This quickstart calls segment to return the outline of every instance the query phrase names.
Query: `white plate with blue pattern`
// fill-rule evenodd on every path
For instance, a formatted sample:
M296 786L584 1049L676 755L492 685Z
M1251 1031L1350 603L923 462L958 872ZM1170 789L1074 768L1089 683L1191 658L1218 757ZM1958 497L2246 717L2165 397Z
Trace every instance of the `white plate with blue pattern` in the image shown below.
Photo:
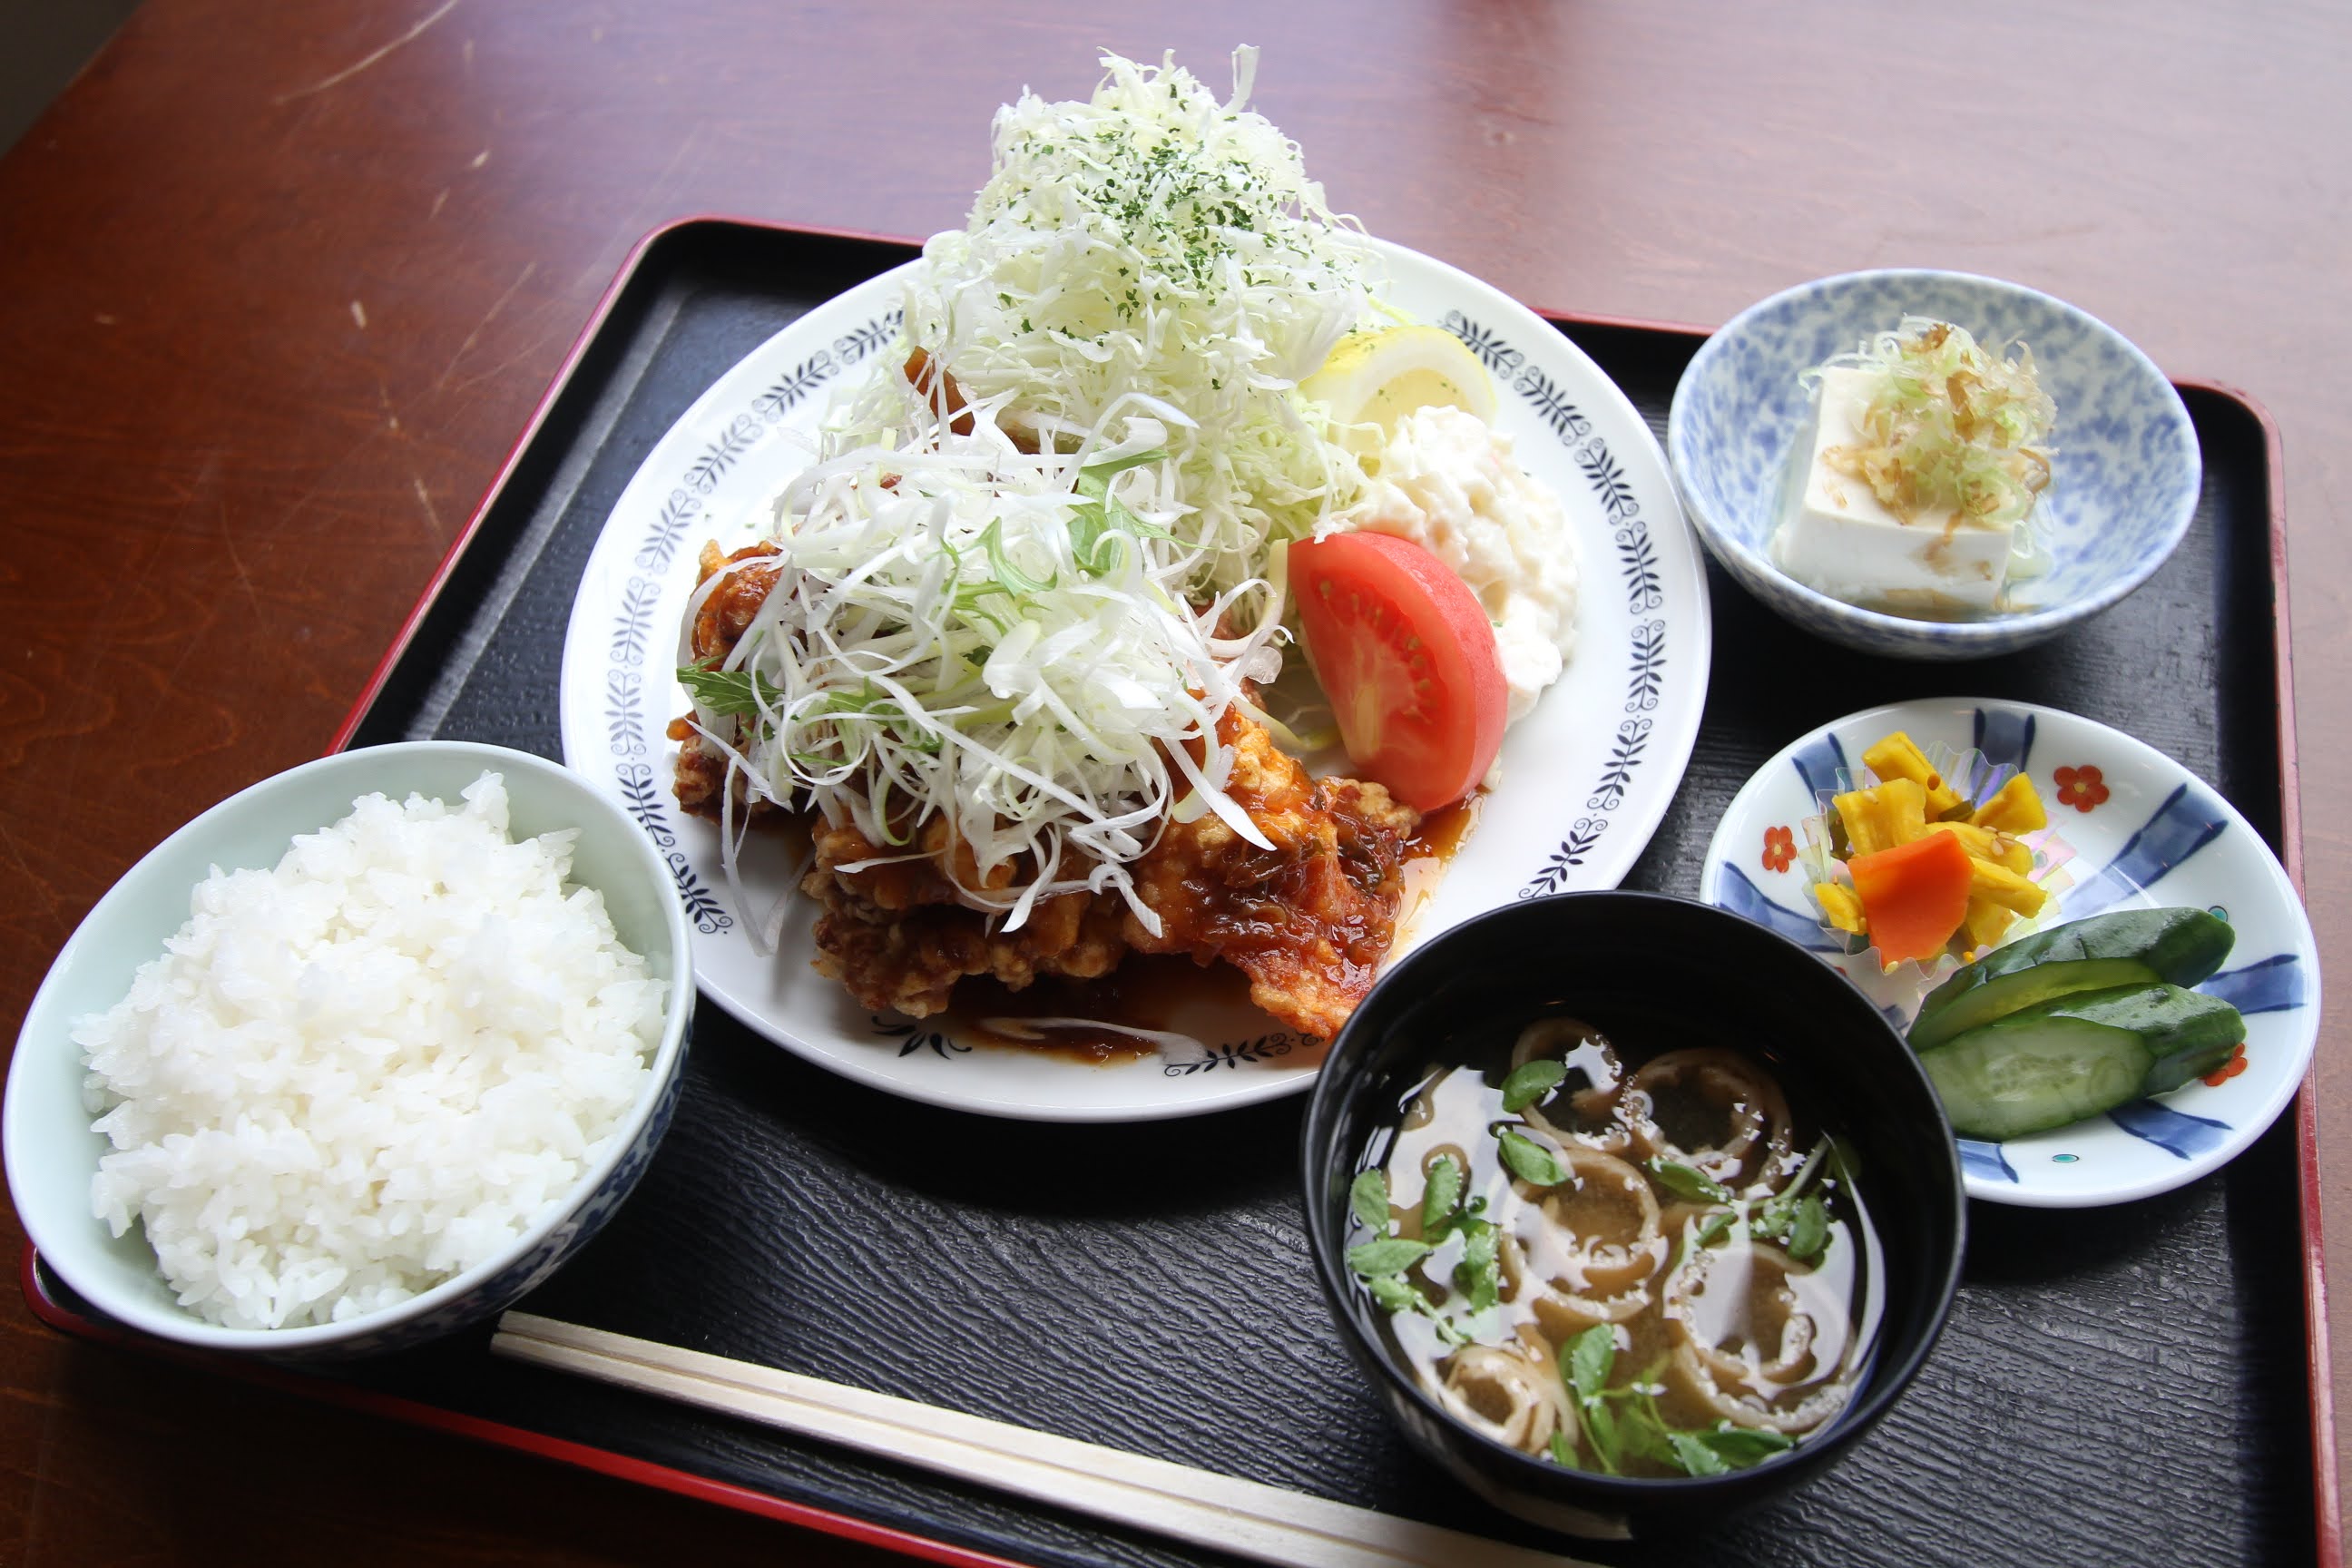
M1839 719L1794 742L1751 778L1726 810L1703 863L1700 897L1783 932L1849 975L1904 1027L1918 998L1880 993L1869 960L1850 957L1824 932L1805 886L1801 821L1818 811L1817 793L1890 731L1904 730L1922 745L1982 750L1989 763L2023 770L2042 795L2055 831L2074 852L2058 911L2042 925L2132 908L2201 907L2231 921L2237 940L2223 970L2198 988L2236 1005L2248 1026L2244 1051L2217 1076L2060 1130L2000 1142L1959 1139L1965 1182L1971 1197L2030 1206L2090 1206L2150 1196L2186 1184L2231 1159L2271 1125L2303 1080L2317 1038L2321 987L2315 940L2300 899L2272 851L2245 819L2210 786L2149 745L2088 719L2036 704L1950 698L1891 704Z
M897 342L904 277L894 271L849 290L789 325L719 379L656 445L615 507L587 564L566 637L560 717L566 762L621 800L666 854L697 930L696 977L709 998L783 1047L856 1080L919 1100L1004 1116L1058 1121L1133 1121L1188 1115L1299 1091L1311 1081L1322 1047L1246 1006L1196 1006L1164 1022L1181 1038L1142 1058L1108 1066L982 1042L950 1019L913 1020L867 1013L811 967L810 912L803 904L785 923L777 953L760 953L720 869L716 829L678 811L668 789L675 749L663 731L687 701L674 679L677 635L702 542L748 543L782 483L808 460L807 442L831 394L867 374ZM1505 741L1502 781L1400 948L1515 898L1618 885L1662 819L1689 759L1707 683L1711 633L1704 568L1656 440L1624 395L1559 331L1489 286L1432 258L1376 241L1392 303L1414 318L1452 329L1489 365L1497 385L1496 426L1512 437L1521 462L1562 495L1580 556L1580 644L1567 673ZM747 908L763 911L787 891L789 869L780 846L755 847L742 879Z

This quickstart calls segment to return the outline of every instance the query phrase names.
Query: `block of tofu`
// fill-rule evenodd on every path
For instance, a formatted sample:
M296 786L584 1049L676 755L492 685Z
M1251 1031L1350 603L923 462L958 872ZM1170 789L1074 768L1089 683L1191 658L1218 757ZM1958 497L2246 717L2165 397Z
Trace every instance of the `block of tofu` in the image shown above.
M1770 542L1770 558L1789 576L1841 601L1901 615L1940 618L1990 611L2002 592L2013 542L2013 527L1961 521L1956 514L1921 515L1906 523L1882 505L1866 482L1838 471L1826 456L1857 443L1855 422L1873 376L1864 369L1835 368L1822 371L1813 422L1793 449L1786 513Z

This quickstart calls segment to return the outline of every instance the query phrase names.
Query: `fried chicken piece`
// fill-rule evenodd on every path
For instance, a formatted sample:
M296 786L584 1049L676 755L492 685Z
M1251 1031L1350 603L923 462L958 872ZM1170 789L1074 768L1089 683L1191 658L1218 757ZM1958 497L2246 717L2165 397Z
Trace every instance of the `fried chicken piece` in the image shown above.
M730 655L781 575L780 564L760 563L779 553L774 544L755 544L723 556L715 542L705 542L698 560L698 587L732 563L741 563L711 590L693 617L688 647L695 663L717 662ZM673 720L666 729L668 738L680 743L674 773L674 792L683 810L714 821L719 821L728 777L728 758L699 733L687 717ZM751 809L756 816L771 808L766 801L754 801Z
M1122 932L1138 952L1189 952L1202 964L1222 957L1245 972L1255 1005L1306 1034L1331 1038L1368 990L1391 942L1402 886L1399 873L1405 844L1419 817L1377 784L1338 778L1318 781L1276 746L1264 727L1229 708L1218 731L1235 757L1226 792L1275 846L1270 851L1249 843L1213 813L1188 823L1171 822L1134 871L1139 896L1162 923L1156 937L1129 911Z
M1125 954L1118 901L1079 891L1039 900L1016 931L992 931L990 916L958 901L956 886L939 869L943 858L960 849L937 818L926 835L927 853L901 860L877 847L853 826L821 826L814 837L814 863L801 886L821 907L814 932L818 972L841 981L863 1006L920 1017L946 1009L955 983L967 976L989 974L1016 991L1046 974L1090 980L1109 973ZM871 858L887 862L856 870L841 869Z
M691 629L690 649L696 663L709 662L727 658L750 625L781 575L782 564L773 561L781 548L774 543L755 543L722 557L715 542L706 542L698 559L698 587L730 565L737 567L711 590L697 612Z
M915 392L931 405L936 413L950 419L950 430L957 436L969 436L974 428L974 416L966 411L968 404L953 376L933 362L928 352L919 347L912 350L901 372ZM996 426L1018 451L1034 454L1041 448L1037 434L1013 416L1000 418Z
M726 758L712 746L686 716L672 720L666 728L667 737L679 744L674 768L674 795L684 810L715 822L721 820L723 792L727 786L728 763Z
M1066 894L1039 902L1017 931L992 931L989 916L962 903L943 866L953 865L967 886L978 882L971 850L937 818L927 824L917 854L899 859L847 826L819 828L803 890L819 901L816 967L844 983L863 1005L923 1016L945 1008L959 978L987 974L1017 990L1045 974L1087 980L1109 973L1129 950L1233 962L1249 977L1252 1002L1300 1032L1330 1037L1362 997L1393 937L1402 849L1418 819L1377 784L1342 779L1317 781L1275 746L1263 727L1231 710L1219 731L1236 758L1226 790L1276 847L1253 846L1212 814L1188 825L1171 822L1133 870L1139 898L1161 919L1155 936L1115 892ZM1012 868L997 867L990 885L1008 885Z
M987 974L1017 990L1045 974L1091 980L1111 972L1127 952L1188 953L1202 965L1222 958L1244 970L1255 1005L1302 1033L1330 1038L1364 994L1393 938L1403 848L1419 819L1376 784L1312 777L1237 709L1228 709L1218 733L1234 757L1226 792L1275 847L1256 847L1212 813L1190 823L1171 822L1132 870L1138 897L1160 921L1154 934L1116 892L1066 894L1039 901L1018 931L996 930L996 918L963 901L959 887L997 891L1011 884L1015 868L999 864L983 876L970 847L941 816L925 821L912 853L877 847L854 827L818 825L803 890L819 902L815 965L868 1007L921 1017L945 1009L957 980ZM781 574L776 545L753 545L727 557L707 543L699 556L700 584L725 571L695 613L688 646L698 662L725 658L748 627ZM726 756L683 718L668 728L678 745L675 793L685 810L718 820L729 784ZM927 391L932 369L919 353L906 369L910 381ZM948 413L963 406L950 379L940 376Z

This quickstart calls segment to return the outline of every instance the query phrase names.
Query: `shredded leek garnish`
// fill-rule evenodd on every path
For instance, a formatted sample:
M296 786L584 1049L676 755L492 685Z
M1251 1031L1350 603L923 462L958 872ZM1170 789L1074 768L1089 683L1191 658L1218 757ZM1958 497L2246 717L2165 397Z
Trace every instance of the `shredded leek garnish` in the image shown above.
M1222 625L1241 596L1267 585L1252 579L1196 607L1182 592L1199 554L1173 537L1175 468L1161 420L1130 417L1117 447L1092 452L1022 454L987 419L960 436L945 416L900 447L864 445L822 458L787 488L778 556L750 563L783 568L732 652L715 668L680 659L699 731L719 744L757 797L816 807L832 825L852 824L870 843L931 858L969 902L1020 926L1039 898L1115 889L1150 931L1159 920L1137 897L1129 870L1170 819L1213 810L1242 837L1265 847L1265 835L1224 793L1232 752L1215 742L1216 722L1249 681L1272 678L1276 624L1269 615L1230 636ZM694 597L687 625L719 580L715 575Z
M1963 328L1927 318L1906 316L1895 331L1879 333L1822 368L1852 367L1870 372L1874 381L1855 423L1861 442L1823 453L1830 466L1869 485L1882 505L1906 523L1921 517L1950 517L1984 525L2013 525L2025 521L2052 477L2046 440L2055 418L2054 405L2036 382L2032 353L2021 343L2010 358L2007 345L1982 346Z

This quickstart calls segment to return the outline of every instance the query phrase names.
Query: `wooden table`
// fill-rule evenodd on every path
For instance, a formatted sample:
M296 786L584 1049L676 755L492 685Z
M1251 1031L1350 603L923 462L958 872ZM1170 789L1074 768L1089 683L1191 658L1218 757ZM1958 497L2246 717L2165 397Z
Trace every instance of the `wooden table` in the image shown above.
M2240 386L2273 411L2285 442L2306 891L2329 969L2352 974L2352 836L2336 820L2352 747L2352 510L2351 110L2352 12L2306 0L2249 10L2169 0L2121 8L2064 0L1913 8L1586 0L1580 4L1191 5L1148 24L1095 5L352 0L344 5L152 0L0 167L0 988L18 1018L55 950L116 875L171 828L241 784L320 752L487 485L617 264L651 226L698 212L917 237L958 222L986 170L989 112L1024 84L1066 98L1092 85L1094 47L1178 57L1214 80L1235 41L1265 47L1256 103L1301 142L1336 206L1541 307L1706 324L1802 278L1877 264L1955 266L2032 282L2109 320L2171 374ZM880 1563L871 1550L65 1341L34 1322L13 1292L0 1294L0 1562L636 1562L692 1547L707 1562ZM2352 1068L2340 1015L2322 1036L2318 1083L2333 1273L2352 1280ZM2334 1310L2336 1385L2352 1374L2352 1288Z

